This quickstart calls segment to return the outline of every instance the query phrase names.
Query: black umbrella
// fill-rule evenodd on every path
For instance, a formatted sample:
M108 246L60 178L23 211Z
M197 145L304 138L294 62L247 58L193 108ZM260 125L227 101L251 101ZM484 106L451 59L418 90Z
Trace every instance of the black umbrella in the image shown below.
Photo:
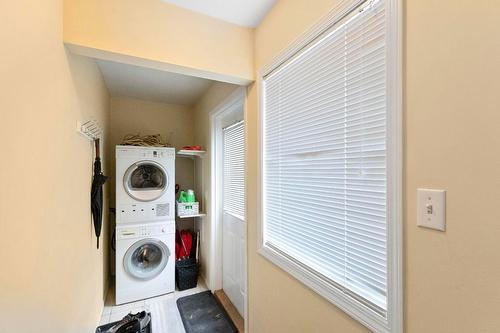
M91 191L91 210L94 223L94 227L97 238L97 248L99 248L99 238L101 233L102 223L103 201L103 189L102 187L105 182L107 177L103 175L101 168L100 150L99 147L100 143L99 139L95 139L96 157L94 163L94 171L92 184Z

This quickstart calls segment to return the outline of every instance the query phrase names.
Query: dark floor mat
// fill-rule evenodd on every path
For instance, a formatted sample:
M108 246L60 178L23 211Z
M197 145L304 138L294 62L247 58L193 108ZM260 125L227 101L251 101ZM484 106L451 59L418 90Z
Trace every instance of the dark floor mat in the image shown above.
M225 311L216 300L210 290L196 294L180 298L177 300L177 304L186 332L187 333L236 333L238 332L236 328Z

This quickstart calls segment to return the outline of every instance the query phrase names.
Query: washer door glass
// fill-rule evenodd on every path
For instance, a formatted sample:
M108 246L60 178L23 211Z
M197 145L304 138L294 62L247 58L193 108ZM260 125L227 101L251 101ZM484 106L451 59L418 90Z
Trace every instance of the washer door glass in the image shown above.
M154 239L143 239L132 245L127 251L123 260L124 267L128 274L135 278L142 280L148 280L154 278L160 274L167 264L170 256L170 252L167 246L161 241Z
M161 165L152 161L142 161L134 164L127 169L123 181L126 192L133 198L139 201L152 201L157 199L164 193L168 186L168 177L165 171Z

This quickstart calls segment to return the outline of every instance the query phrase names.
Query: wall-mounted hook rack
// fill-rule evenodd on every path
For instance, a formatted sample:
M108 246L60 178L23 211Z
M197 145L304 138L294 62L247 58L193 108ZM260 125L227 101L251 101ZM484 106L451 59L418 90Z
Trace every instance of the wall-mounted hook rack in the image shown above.
M103 132L102 128L101 127L97 121L93 119L89 119L91 120L83 121L77 121L77 132L78 132L85 137L90 140L94 140L100 138Z

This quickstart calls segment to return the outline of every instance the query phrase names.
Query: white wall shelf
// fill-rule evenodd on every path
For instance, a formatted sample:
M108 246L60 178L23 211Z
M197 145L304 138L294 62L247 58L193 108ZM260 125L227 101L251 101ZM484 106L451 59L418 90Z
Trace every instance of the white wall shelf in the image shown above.
M182 157L193 158L197 157L202 158L205 156L206 151L188 150L180 150L177 152L177 156Z
M182 219L185 218L203 217L207 215L204 213L200 213L198 214L191 215L181 216L176 216Z

